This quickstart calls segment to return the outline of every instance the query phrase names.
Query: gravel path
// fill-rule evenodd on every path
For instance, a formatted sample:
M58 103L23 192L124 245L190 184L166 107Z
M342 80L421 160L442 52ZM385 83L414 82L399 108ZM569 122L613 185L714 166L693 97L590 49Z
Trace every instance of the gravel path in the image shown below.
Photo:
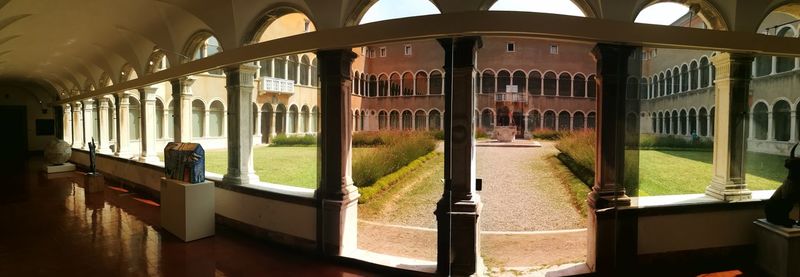
M571 203L566 185L557 175L552 168L553 156L558 153L553 142L542 142L542 148L488 147L477 147L477 177L483 179L483 189L480 193L483 207L480 219L482 230L495 231L531 231L585 228L585 220Z

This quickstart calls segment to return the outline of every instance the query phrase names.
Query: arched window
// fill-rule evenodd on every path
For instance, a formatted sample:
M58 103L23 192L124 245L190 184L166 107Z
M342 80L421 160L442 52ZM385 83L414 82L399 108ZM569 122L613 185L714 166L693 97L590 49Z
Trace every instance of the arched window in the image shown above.
M399 130L400 128L400 115L398 111L394 111L390 112L389 120L390 124L390 128L393 130Z
M672 134L679 134L680 125L679 120L680 120L679 115L677 111L672 111L671 119L672 119L671 125L672 127Z
M303 133L307 133L311 132L310 127L310 115L309 107L305 105L303 105L301 109L301 126L302 126L301 130Z
M752 121L754 125L750 127L755 129L755 139L766 140L768 135L767 133L768 127L768 108L766 104L762 102L758 102L753 108L752 113Z
M359 130L364 130L365 126L365 118L367 114L366 112L362 110L361 113L360 122L358 123L360 126Z
M776 57L776 72L778 73L785 72L793 70L795 66L794 62L795 58L791 57ZM782 37L795 37L794 31L790 27L786 26L781 29L777 32L777 36Z
M402 129L405 130L412 130L413 125L412 120L413 120L413 116L411 111L405 110L407 111L403 111L402 116Z
M488 131L492 130L493 124L493 119L494 117L491 110L487 109L486 109L482 111L481 118L481 125L484 130Z
M556 130L556 116L555 112L551 111L546 111L544 114L544 129L555 130Z
M311 85L309 76L310 72L310 63L309 59L306 55L302 55L301 60L300 58L299 75L299 80L300 84L305 85Z
M563 111L559 113L558 120L558 130L561 131L569 131L570 129L571 121L571 117L568 111Z
M386 129L388 125L387 118L387 112L385 111L380 111L378 115L379 130L384 130Z
M529 131L534 131L540 129L541 129L541 115L539 111L537 110L533 110L529 112L527 126Z
M556 74L552 72L546 72L544 76L544 85L543 83L544 91L544 95L549 96L556 96L557 82Z
M700 88L704 88L709 86L709 62L707 58L706 57L702 57L700 61Z
M688 66L685 64L681 66L680 71L680 89L683 93L684 92L689 90L689 77Z
M295 81L296 85L298 82L298 67L299 69L297 56L293 55L289 55L291 56L288 56L287 69L287 79Z
M765 76L770 74L772 69L772 56L760 55L756 55L754 61L756 65L756 67L754 75L757 77Z
M209 36L197 43L194 49L194 52L192 56L192 60L196 60L208 57L218 53L222 51L222 49L217 39L213 36Z
M281 56L282 57L275 57L273 61L274 69L273 73L275 78L282 79L287 79L287 62L285 58L286 57Z
M316 87L318 86L318 63L316 58L315 58L311 61L310 70L310 85ZM356 85L358 84L357 82Z
M585 13L576 5L572 1L564 0L555 1L551 0L547 1L547 5L527 5L529 4L521 5L521 1L509 0L499 0L492 5L489 10L496 11L514 11L529 12L544 13L566 15L572 16L585 17Z
M587 97L591 98L595 98L596 96L597 85L594 74L593 76L592 74L591 76L589 76L587 84Z
M573 120L572 129L575 130L581 130L585 128L585 121L584 114L581 112L576 112L573 116Z
M205 112L205 106L202 101L196 99L192 101L192 136L196 138L200 138L205 136L204 132Z
M278 134L285 134L286 132L286 109L284 105L279 103L275 111L275 132Z
M680 72L678 67L674 67L672 71L672 78L673 76L672 82L673 86L672 90L673 94L676 94L680 92Z
M653 133L657 133L658 132L657 127L657 123L658 119L656 113L652 113L651 116L651 129Z
M354 121L353 131L359 131L359 126L358 122L360 121L360 114L358 110L356 110L353 114L353 123Z
M528 84L528 91L530 94L537 95L541 95L542 91L542 77L540 73L536 71L532 71L529 75Z
M573 96L576 97L585 97L586 95L586 84L585 77L581 74L576 74L573 81Z
M664 73L663 72L659 74L659 82L658 84L659 88L658 88L660 96L665 96L669 95L668 92L667 88L669 88L671 84L668 83Z
M360 85L361 95L365 96L369 96L367 86L367 80L365 79L366 75L363 73L361 73L360 78L360 83L356 85Z
M696 61L692 61L690 65L690 90L694 90L698 88L698 74L698 65Z
M698 132L700 136L708 136L708 113L706 109L702 107L699 111L699 132Z
M567 73L562 73L559 75L559 79L558 86L559 96L571 96L571 82L572 84L571 76Z
M378 92L379 90L378 96L388 96L389 87L389 83L387 75L383 74L382 73L379 77L378 84L379 87Z
M369 80L369 86L368 93L369 91L369 96L373 97L378 96L378 90L379 92L378 85L378 80L376 76L374 75L370 75Z
M667 134L673 134L671 126L672 124L671 116L669 111L666 111L664 117L664 133Z
M512 80L512 85L515 85L517 88L517 92L524 93L526 89L526 76L524 72L520 71L516 71L513 73Z
M639 84L639 99L648 99L648 82L646 78L641 78Z
M710 134L712 137L715 133L715 109L713 106L710 110L710 124L711 122L710 128L711 132Z
M391 97L392 96L399 96L400 94L400 75L396 73L392 73L390 77L390 84L389 88Z
M211 103L209 111L209 135L213 137L222 137L224 134L224 109L223 104L219 101L215 101Z
M156 115L155 113L156 131L156 138L161 139L165 138L164 130L163 125L164 127L164 116L165 112L163 103L160 99L156 99L155 106Z
M287 133L297 133L298 131L298 109L296 105L291 105L288 112L287 123Z
M414 116L414 120L415 130L425 130L426 128L426 123L427 119L425 113L425 112L420 110L416 112Z
M427 89L428 84L428 80L427 73L421 71L416 74L416 79L415 94L418 95L424 95L428 94L428 87Z
M587 116L586 114L586 127L590 129L594 129L596 125L597 127L597 122L596 117L594 112L590 112Z
M789 141L791 132L791 125L790 121L791 111L790 105L787 101L781 100L774 104L772 113L773 119L774 140L779 141Z
M414 95L414 77L412 73L408 72L407 72L403 74L402 79L402 93L405 97L406 96Z
M484 93L494 93L495 91L495 77L494 73L490 70L486 70L482 73L481 84L481 88L482 86L481 92Z
M689 127L689 135L694 135L698 134L697 125L697 115L695 109L690 109L688 117Z
M509 71L501 70L498 72L497 79L497 91L501 93L503 93L507 92L507 86L511 84L511 79Z
M443 93L443 85L442 76L441 72L435 70L430 73L430 94L433 94L438 95Z
M320 125L319 117L320 119L320 114L319 110L317 106L313 106L311 112L310 126L311 132L315 133L319 132L320 128L319 123Z
M137 99L133 97L129 97L129 140L139 140L141 137L141 107L140 103ZM90 137L86 140L91 139Z
M673 94L673 87L672 85L673 81L672 74L671 70L667 70L666 75L666 95L670 95Z
M353 76L353 82L352 86L353 94L358 95L362 95L361 93L359 83L360 85L360 76L358 71L356 71Z
M659 91L658 88L659 88L658 84L659 80L657 75L655 75L651 78L651 82L650 84L653 97L659 97L661 96Z
M437 110L431 110L428 117L428 126L429 130L440 130L441 128L441 115L439 111Z
M680 113L679 121L680 133L682 135L687 135L687 114L685 110L681 110Z
M175 118L173 101L170 101L167 107L167 132L166 137L171 139L174 135L174 116ZM114 111L110 106L109 113L109 126L108 130L110 130L111 138L112 140L115 132L113 131L115 126L113 118L115 117L113 115Z

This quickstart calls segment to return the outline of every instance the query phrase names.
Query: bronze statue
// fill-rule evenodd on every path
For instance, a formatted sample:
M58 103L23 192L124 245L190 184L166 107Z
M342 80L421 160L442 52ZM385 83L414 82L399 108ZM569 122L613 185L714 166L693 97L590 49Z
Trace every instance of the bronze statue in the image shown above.
M97 174L96 169L96 146L94 142L94 139L92 137L91 142L88 143L89 151L89 160L90 158L89 170L88 175L93 175Z
M778 187L773 195L767 202L765 206L766 217L768 222L790 228L799 223L789 217L791 211L796 203L800 203L800 158L795 158L795 150L798 145L796 144L791 150L789 158L785 160L785 166L789 171L788 175L780 187Z

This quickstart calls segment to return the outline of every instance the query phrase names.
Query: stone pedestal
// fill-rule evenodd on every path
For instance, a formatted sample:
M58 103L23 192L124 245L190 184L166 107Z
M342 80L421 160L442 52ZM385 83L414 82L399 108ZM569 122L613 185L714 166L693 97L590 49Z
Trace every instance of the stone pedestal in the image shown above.
M74 164L67 162L59 165L46 165L43 170L48 174L59 173L66 172L75 171L76 167Z
M500 142L513 142L515 141L517 129L513 126L496 126L494 130L495 136L496 139Z
M800 255L800 228L787 228L767 222L766 219L759 219L754 222L756 230L756 241L757 253L756 262L762 270L772 276L800 276L800 263L796 263Z
M99 193L104 191L106 187L104 178L101 174L97 173L91 174L86 174L84 180L84 188L87 193Z
M166 230L175 235L185 242L191 241L215 235L215 215L214 182L208 181L193 184L171 179L161 178L161 226Z

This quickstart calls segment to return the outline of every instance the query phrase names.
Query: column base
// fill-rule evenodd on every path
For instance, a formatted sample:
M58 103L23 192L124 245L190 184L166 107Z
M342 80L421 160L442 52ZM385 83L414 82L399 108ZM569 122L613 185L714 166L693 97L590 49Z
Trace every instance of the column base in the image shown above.
M750 200L752 196L752 192L748 189L746 184L737 184L731 181L727 181L719 180L715 177L713 178L711 184L705 189L705 194L711 197L724 201L728 202L735 201Z
M346 255L357 250L357 240L358 232L357 227L358 217L358 200L360 196L356 187L350 185L348 189L348 194L343 196L344 200L322 199L323 210L322 214L325 225L323 226L323 252L328 255L339 256Z
M452 205L451 218L451 237L453 258L452 256L451 274L455 276L469 276L478 274L479 265L482 264L480 250L480 234L479 215L482 208L481 200L479 194L474 194L471 199L459 201Z
M626 194L624 190L619 191L615 190L602 190L598 191L592 190L589 194L587 199L589 207L598 210L606 208L623 206L631 206L631 199ZM614 187L617 185L608 185Z
M226 173L223 177L223 181L225 184L234 185L238 185L255 184L260 182L260 180L258 176L253 173L250 173L244 176L235 176L227 174Z

